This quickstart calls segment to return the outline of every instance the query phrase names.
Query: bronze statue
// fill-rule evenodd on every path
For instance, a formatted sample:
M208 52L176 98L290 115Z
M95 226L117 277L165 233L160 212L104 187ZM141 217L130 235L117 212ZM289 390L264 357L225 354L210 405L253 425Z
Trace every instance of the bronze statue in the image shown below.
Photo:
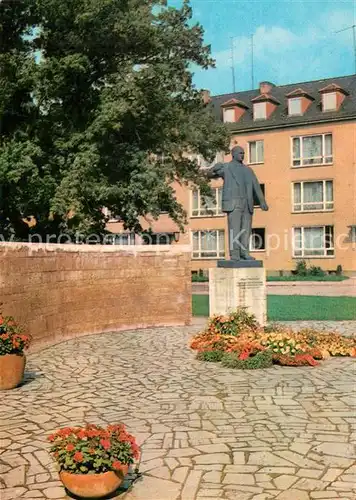
M254 208L254 193L256 196L262 210L267 211L268 207L256 175L251 168L243 164L244 156L244 150L239 146L235 146L232 150L232 161L227 163L218 163L211 168L207 173L209 178L217 178L219 177L224 179L222 198L222 210L228 215L229 243L230 260L241 261L250 261L255 259L249 255L249 242L251 233L252 219Z

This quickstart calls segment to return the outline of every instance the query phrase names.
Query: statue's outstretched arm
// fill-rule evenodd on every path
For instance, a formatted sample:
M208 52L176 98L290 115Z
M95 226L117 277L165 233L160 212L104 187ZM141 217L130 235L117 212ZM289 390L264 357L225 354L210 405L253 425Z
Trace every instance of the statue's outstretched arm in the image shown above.
M223 177L224 165L223 163L218 163L206 171L206 176L209 178L216 178Z

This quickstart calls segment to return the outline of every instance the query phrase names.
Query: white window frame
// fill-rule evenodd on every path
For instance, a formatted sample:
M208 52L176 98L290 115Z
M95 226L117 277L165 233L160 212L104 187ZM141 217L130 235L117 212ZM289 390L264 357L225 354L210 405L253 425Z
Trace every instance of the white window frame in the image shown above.
M258 228L252 228L252 229L249 242L249 248L250 252L265 252L266 250L266 228L264 227L260 227ZM254 232L255 229L263 229L264 231L264 241L265 245L264 248L260 249L258 249L254 248L253 242L253 238Z
M218 229L214 229L210 230L191 230L192 260L212 260L221 259L225 258L225 231ZM201 234L206 232L216 232L216 240L217 244L216 246L216 250L209 251L203 250L202 252L201 245ZM193 250L193 239L194 233L199 233L198 246L198 250ZM224 237L224 247L220 249L220 233L223 233ZM200 254L204 253L206 254L210 252L213 254L210 256L203 256Z
M331 258L335 257L335 242L334 225L319 225L317 226L298 226L293 228L293 239L292 243L293 249L293 258L306 258L310 259L327 258ZM304 247L304 233L305 229L310 229L313 228L323 228L323 234L324 248L312 248L306 249L309 251L313 251L323 250L324 254L315 255L308 253L305 248ZM331 232L333 237L333 246L327 248L325 244L326 236L326 228L331 228ZM301 248L296 248L295 241L295 236L296 230L301 230Z
M267 119L267 102L259 102L253 104L253 112L254 120L262 120ZM258 108L259 109L261 113L263 108L264 111L263 116L256 116L257 113L256 112Z
M223 119L224 123L234 123L236 120L235 116L236 116L235 112L235 108L231 107L227 108L224 108L223 111ZM226 119L227 113L228 112L233 112L233 119Z
M291 136L291 167L294 168L311 167L323 165L333 165L333 136L331 132L326 133L316 134L297 136ZM319 137L320 135L322 138L322 149L321 162L317 163L303 163L304 158L303 157L303 139L309 137ZM295 139L299 139L300 143L300 158L294 158L293 153L293 144ZM325 136L331 136L331 140L332 148L331 155L326 155L325 142ZM294 161L300 161L300 165L294 165ZM308 158L308 160L312 160L316 158L320 158L319 155L318 157ZM331 158L331 161L326 161L326 158Z
M257 139L259 140L249 141L248 144L248 164L255 165L264 163L264 140L262 139ZM251 161L251 144L252 144L256 143L256 153L257 151L257 144L259 142L263 144L263 156L262 160L254 162Z
M326 179L321 180L317 179L317 180L302 181L298 181L292 182L292 212L295 213L325 212L330 212L334 210L334 185L333 188L333 201L326 201L326 183L331 181L333 185L333 179ZM316 183L319 182L323 182L323 202L304 202L304 184L312 183ZM295 184L301 184L301 199L300 203L295 202L294 188ZM306 209L303 205L310 205L311 203L320 205L320 207L313 209ZM296 206L300 206L300 210L297 209ZM327 205L331 205L332 203L332 207L327 207Z
M337 109L337 93L335 92L330 92L322 94L322 107L323 111L327 112L328 111L336 111ZM332 107L328 107L326 106L327 100L331 96L335 99L334 106Z
M300 97L296 97L294 98L289 98L288 101L288 115L291 116L295 116L302 115L302 98ZM291 106L293 102L298 102L299 104L299 111L297 112L291 112Z
M194 189L190 190L190 218L212 217L224 216L224 213L222 210L222 187L212 188L213 193L215 190L215 196L213 197L215 201L215 205L214 209L207 209L204 205L202 201L202 197L199 189ZM193 214L193 192L198 191L198 205L197 214ZM206 211L209 210L209 212Z

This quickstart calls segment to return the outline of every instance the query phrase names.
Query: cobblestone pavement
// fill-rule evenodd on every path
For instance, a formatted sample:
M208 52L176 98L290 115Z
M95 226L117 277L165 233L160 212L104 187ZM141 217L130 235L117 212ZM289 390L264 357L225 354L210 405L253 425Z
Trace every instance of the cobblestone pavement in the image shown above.
M58 477L56 467L48 453L47 435L59 427L87 422L102 424L124 422L142 445L143 452L140 469L143 474L131 490L118 497L124 500L210 500L214 499L259 500L356 499L356 450L354 445L356 433L355 396L355 360L348 358L327 360L317 367L286 368L280 367L248 372L229 370L218 365L199 362L187 347L188 338L200 325L188 328L170 328L99 335L69 341L28 356L26 380L21 387L1 394L0 447L0 500L19 499L68 499Z

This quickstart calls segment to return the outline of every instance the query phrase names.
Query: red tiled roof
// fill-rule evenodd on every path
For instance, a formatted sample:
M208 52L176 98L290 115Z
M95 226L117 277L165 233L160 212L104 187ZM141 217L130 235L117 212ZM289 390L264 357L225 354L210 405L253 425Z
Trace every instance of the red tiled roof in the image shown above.
M260 95L252 99L251 98L251 102L257 103L258 102L262 102L269 101L274 103L278 105L280 104L280 102L270 94L260 94Z
M343 88L338 85L334 83L332 83L319 90L319 93L323 93L332 92L338 91L346 95L349 95L349 93L343 89Z
M286 95L287 98L297 97L301 96L309 98L310 100L314 100L314 98L304 90L302 88L298 88L287 94Z
M234 99L231 99L222 104L221 107L234 106L244 107L244 108L248 109L248 105L247 105L243 102L239 100L232 98Z

